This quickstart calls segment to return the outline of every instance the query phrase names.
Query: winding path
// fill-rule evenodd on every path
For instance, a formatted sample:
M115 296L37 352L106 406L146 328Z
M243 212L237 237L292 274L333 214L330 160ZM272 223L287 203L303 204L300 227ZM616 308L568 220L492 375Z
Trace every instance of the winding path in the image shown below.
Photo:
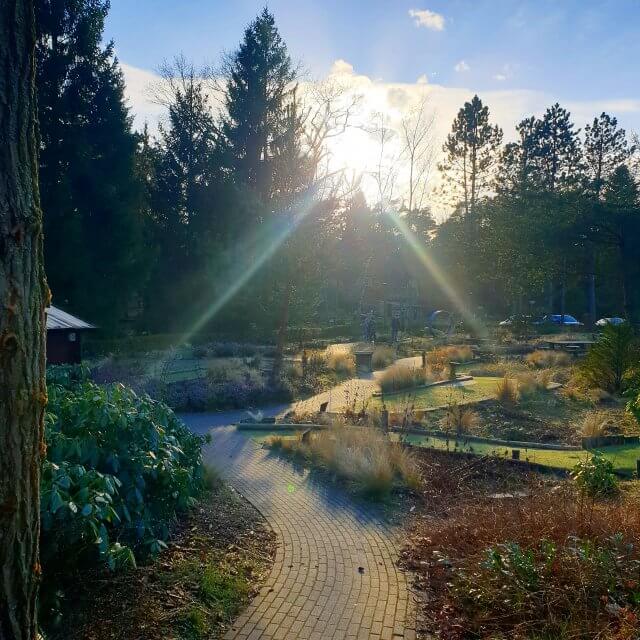
M217 426L211 429L212 441L206 452L206 457L232 485L261 511L278 536L279 543L273 568L267 581L256 598L234 623L226 638L235 640L282 639L334 640L361 638L395 640L415 638L415 614L405 575L395 566L401 533L387 522L374 507L355 503L339 488L326 483L313 481L308 473L275 456L230 427ZM194 430L205 433L213 423L211 415L192 415L183 417Z

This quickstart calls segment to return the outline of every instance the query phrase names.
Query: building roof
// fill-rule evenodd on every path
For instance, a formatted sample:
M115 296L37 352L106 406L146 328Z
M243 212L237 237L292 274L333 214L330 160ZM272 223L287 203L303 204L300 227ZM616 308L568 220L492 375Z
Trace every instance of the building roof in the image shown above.
M46 324L47 330L70 329L78 330L83 329L95 329L96 327L60 309L53 306L51 306L46 309Z

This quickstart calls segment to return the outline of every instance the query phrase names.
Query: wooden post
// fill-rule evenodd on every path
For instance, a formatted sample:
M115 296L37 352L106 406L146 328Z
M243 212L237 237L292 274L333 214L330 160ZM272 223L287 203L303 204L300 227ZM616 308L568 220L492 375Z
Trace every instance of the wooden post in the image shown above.
M640 478L640 459L637 459L636 464L636 473L638 478Z
M520 460L520 450L518 449L512 449L512 459L515 460Z

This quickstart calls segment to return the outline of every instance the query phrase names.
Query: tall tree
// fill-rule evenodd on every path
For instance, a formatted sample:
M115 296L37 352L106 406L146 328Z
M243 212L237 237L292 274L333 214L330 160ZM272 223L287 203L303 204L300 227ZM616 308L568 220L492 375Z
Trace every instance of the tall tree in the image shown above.
M601 198L603 187L617 168L627 161L633 149L628 146L625 129L618 128L617 119L603 112L589 124L585 128L584 153L585 173L587 181L586 189L596 200Z
M43 265L43 230L38 191L37 114L34 75L35 26L33 3L27 0L6 0L0 4L0 171L0 563L2 570L0 581L0 639L5 640L35 640L37 621L37 595L40 572L39 558L40 508L39 489L41 457L44 451L43 430L46 390L44 376L46 286Z
M296 74L286 47L277 29L273 15L266 9L246 28L243 40L238 49L227 61L225 72L227 82L224 99L226 110L222 127L228 154L228 164L240 182L250 187L264 201L268 201L273 193L273 172L274 144L283 135L286 125L284 119L284 109L292 94Z
M424 197L429 176L433 163L434 149L433 145L435 118L434 112L429 109L429 102L427 97L423 97L400 122L400 132L402 140L403 154L408 164L408 181L407 208L410 213L415 209L422 209Z
M446 184L450 188L449 195L457 200L453 204L461 203L466 221L471 221L476 211L476 205L480 199L490 194L493 181L493 173L499 159L499 151L503 135L502 130L496 125L491 125L489 119L489 110L476 95L460 109L453 123L451 132L446 139L443 149L445 157L439 167L444 176Z
M540 187L552 193L565 189L575 187L581 178L581 152L579 136L579 132L571 121L569 112L557 103L547 109L542 119L536 121L533 134L534 140L535 175Z
M631 322L635 317L634 292L631 282L640 275L637 258L637 248L640 241L640 196L638 186L634 180L627 166L621 164L611 175L603 188L603 195L605 206L602 225L600 231L606 240L614 249L616 253L617 269L622 292L621 301L627 320Z
M596 320L596 287L597 247L601 242L601 223L597 215L605 210L598 204L602 196L603 188L615 170L629 159L631 151L628 146L624 129L618 128L617 119L603 112L599 117L593 119L593 123L585 127L584 155L586 206L586 231L585 229L588 270L588 303L590 323L594 324Z
M145 248L142 232L143 189L136 168L137 137L132 131L132 121L125 103L123 77L113 53L113 42L103 46L101 40L109 4L107 0L35 0L38 30L37 57L37 78L41 141L40 172L45 228L45 245L50 283L56 301L68 306L105 327L114 327L122 317L133 293L139 289L145 277Z

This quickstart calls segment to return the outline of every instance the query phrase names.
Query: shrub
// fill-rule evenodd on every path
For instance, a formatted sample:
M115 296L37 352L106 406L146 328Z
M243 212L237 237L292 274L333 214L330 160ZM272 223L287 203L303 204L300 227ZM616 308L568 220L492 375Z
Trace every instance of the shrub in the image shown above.
M580 461L574 468L572 472L572 476L581 490L590 497L595 498L600 498L615 495L619 490L617 477L614 472L614 468L612 463L597 452L596 454L586 460Z
M400 364L396 364L388 368L383 372L378 381L383 392L391 392L409 389L425 384L427 377L425 370L418 368Z
M624 390L634 373L640 366L640 350L631 325L626 323L619 325L606 325L599 339L591 347L579 366L579 374L584 383L592 387L598 387L610 392L618 393Z
M509 378L505 377L496 384L496 398L498 402L508 407L517 404L519 397L518 387L517 382Z
M395 352L393 348L385 345L380 345L374 349L372 357L372 367L377 370L383 369L391 365L395 360Z
M112 568L133 560L132 551L142 556L159 551L168 537L170 525L178 513L189 507L202 485L201 438L191 433L166 406L147 397L139 397L131 390L119 384L100 387L86 380L75 381L69 378L63 385L57 371L53 373L48 389L49 400L46 421L47 458L43 467L41 494L43 564L49 567L75 561L102 559Z

